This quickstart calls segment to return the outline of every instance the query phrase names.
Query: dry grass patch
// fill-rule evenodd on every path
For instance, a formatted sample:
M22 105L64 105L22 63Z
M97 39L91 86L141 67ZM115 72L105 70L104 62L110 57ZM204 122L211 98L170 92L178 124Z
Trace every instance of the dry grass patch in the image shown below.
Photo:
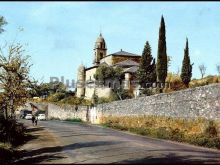
M102 117L101 121L105 126L121 130L131 131L139 134L159 138L173 140L181 142L187 142L192 144L220 149L220 138L219 134L220 126L220 121L213 121L207 120L203 118L192 119L174 118L162 116L124 116L122 117L110 116L108 117Z

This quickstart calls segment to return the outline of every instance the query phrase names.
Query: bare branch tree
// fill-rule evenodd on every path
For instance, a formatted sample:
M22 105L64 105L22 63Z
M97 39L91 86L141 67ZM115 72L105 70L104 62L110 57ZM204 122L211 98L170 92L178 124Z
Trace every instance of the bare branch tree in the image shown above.
M207 67L203 64L201 64L200 66L199 64L199 69L203 79L204 76L206 71L206 69Z
M220 64L217 64L216 67L218 73L220 76Z

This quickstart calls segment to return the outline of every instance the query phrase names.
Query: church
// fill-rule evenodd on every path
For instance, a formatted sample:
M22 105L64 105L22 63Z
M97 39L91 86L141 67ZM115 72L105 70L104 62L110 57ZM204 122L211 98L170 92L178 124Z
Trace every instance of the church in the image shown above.
M141 55L135 54L121 50L117 52L111 54L107 54L107 46L105 40L102 35L100 32L100 34L96 40L94 50L94 59L93 64L91 67L87 67L87 68L83 65L81 64L78 69L77 75L77 79L76 96L79 97L83 97L86 99L92 99L94 92L99 97L103 97L108 98L111 94L113 90L116 86L115 84L120 82L114 80L114 81L109 80L105 82L102 86L97 86L95 82L94 74L95 74L98 67L102 65L105 65L110 66L114 68L117 67L121 67L123 70L123 78L124 76L123 82L125 83L120 83L124 89L128 89L132 91L135 96L137 92L136 88L132 88L131 81L135 79L135 75L139 65L141 59Z

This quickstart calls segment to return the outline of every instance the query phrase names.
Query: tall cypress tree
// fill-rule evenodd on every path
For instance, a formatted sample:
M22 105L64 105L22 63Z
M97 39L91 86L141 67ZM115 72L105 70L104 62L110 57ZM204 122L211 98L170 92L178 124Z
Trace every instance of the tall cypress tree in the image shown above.
M184 84L188 87L190 81L192 76L192 64L190 64L189 50L188 43L188 39L186 39L186 46L184 50L184 58L182 62L181 78Z
M161 22L159 30L159 34L158 47L157 60L156 71L157 77L157 81L160 82L164 83L166 79L167 75L167 61L166 44L166 35L165 24L163 16L162 15Z
M146 87L146 83L151 83L156 81L155 78L156 80L155 64L155 60L152 56L151 51L151 47L148 41L147 41L145 45L144 50L143 50L141 59L139 68L137 72L137 76L140 82L141 86L145 88Z

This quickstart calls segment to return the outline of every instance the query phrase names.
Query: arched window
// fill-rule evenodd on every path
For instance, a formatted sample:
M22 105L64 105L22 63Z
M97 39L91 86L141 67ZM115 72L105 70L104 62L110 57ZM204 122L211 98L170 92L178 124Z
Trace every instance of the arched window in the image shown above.
M101 51L100 55L100 59L104 58L103 57L103 53Z
M111 83L109 81L109 88L111 88Z

